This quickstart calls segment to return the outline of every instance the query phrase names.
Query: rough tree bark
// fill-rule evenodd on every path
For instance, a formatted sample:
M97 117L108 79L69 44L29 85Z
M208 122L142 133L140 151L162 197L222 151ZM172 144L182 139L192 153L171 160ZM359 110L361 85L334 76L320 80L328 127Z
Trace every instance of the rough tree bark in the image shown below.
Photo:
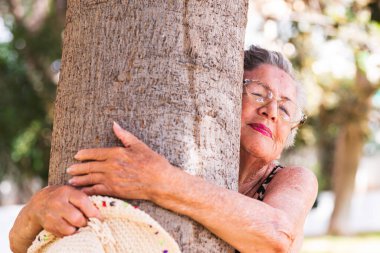
M58 85L52 143L49 184L63 184L67 179L63 170L74 161L73 156L79 149L120 145L111 131L112 122L116 121L145 142L152 148L189 173L203 177L221 186L236 190L238 173L241 99L241 83L243 71L243 46L248 0L240 1L208 0L203 1L191 0L152 1L130 0L70 0L68 4L60 81ZM169 231L179 244L183 252L232 252L233 249L199 225L187 218L179 216L147 202L139 202L141 208L149 213Z

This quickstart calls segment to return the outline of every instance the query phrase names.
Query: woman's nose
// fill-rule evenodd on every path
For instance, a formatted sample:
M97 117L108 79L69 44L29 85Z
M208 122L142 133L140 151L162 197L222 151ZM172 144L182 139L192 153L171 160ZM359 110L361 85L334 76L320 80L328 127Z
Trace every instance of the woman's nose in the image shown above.
M277 121L278 116L278 112L277 101L273 100L268 103L258 108L258 112L260 115L265 117L273 121Z

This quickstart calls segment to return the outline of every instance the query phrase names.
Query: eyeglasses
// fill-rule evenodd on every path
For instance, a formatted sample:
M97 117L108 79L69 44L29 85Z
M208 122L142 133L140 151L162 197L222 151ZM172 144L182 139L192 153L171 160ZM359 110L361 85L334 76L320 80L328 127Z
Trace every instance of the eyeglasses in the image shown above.
M244 89L244 93L250 98L250 100L259 105L264 105L268 104L274 100L277 102L277 109L280 118L289 123L294 124L293 128L301 125L305 123L307 117L299 106L290 100L288 99L281 99L277 100L274 96L273 93L268 86L264 83L258 80L244 79L243 82Z

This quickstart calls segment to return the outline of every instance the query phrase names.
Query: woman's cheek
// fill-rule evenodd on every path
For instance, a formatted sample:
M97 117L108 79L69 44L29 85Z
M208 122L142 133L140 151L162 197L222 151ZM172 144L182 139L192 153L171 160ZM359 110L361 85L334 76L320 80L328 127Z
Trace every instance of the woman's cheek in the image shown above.
M278 140L276 141L281 148L281 152L285 145L286 141L289 135L290 135L291 129L287 126L280 126L278 129L278 137L277 135Z

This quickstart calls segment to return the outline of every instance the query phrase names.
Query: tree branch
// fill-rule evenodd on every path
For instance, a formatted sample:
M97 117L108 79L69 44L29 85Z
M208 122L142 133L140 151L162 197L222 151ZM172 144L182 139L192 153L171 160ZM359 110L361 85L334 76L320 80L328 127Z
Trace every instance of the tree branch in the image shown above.
M31 11L32 15L26 18L26 20L25 24L27 27L29 32L33 33L34 32L38 31L41 27L43 25L44 21L48 15L49 11L49 0L35 0Z
M15 18L16 22L20 24L23 24L24 13L24 9L20 1L21 0L5 0L5 1L8 6L10 11Z
M38 0L34 1L32 8L31 15L29 16L25 16L25 11L21 1L19 0L4 0L9 7L10 12L14 16L17 23L24 28L27 32L31 34L39 30L43 24L49 12L49 0Z

